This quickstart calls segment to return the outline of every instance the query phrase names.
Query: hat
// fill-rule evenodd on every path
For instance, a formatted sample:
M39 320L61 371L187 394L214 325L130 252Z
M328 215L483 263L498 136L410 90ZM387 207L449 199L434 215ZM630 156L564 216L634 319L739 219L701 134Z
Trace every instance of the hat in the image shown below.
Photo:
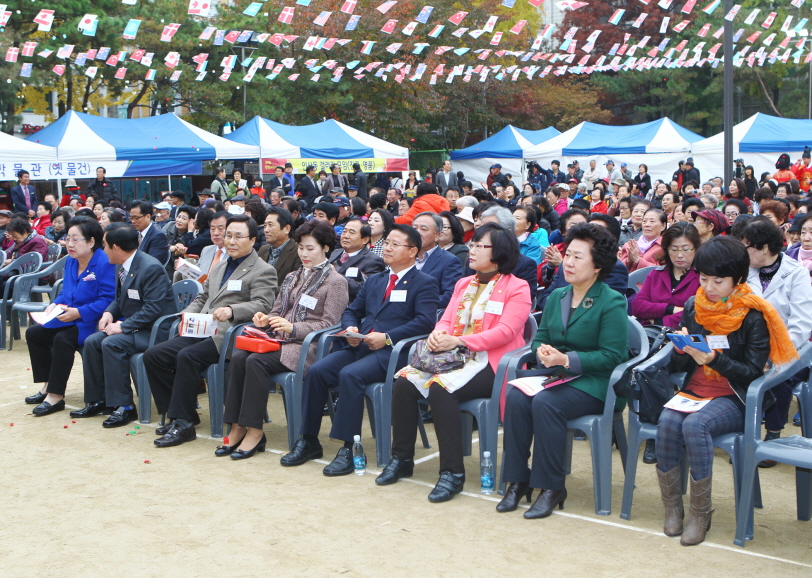
M0 210L0 216L5 216L11 218L13 218L14 214L11 211L7 210Z
M573 178L567 181L569 185L569 183L574 183L578 184L579 181L577 179ZM570 166L572 166L571 164Z
M244 214L245 210L244 208L239 206L233 205L232 205L228 208L228 212L235 215Z
M172 207L169 203L165 202L161 202L154 205L154 208L158 210L171 210Z
M605 166L609 164L615 165L613 164L616 164L610 159L609 159L604 163L604 167Z
M176 191L169 192L169 196L172 197L183 199L185 200L186 196L186 194L182 191Z
M812 155L808 146L805 146L802 156L802 158L812 158Z
M713 225L713 234L718 235L724 231L729 225L727 218L722 212L716 209L706 209L701 211L697 211L693 213L694 219L698 216L701 217Z
M621 178L617 178L612 181L613 186L614 185L623 186L627 186L628 184L626 180Z
M288 167L292 168L293 166L290 162L286 162L288 163L285 163L285 168L289 168Z
M79 195L72 195L69 200L71 201L74 200L82 201L83 200L81 196Z
M626 167L627 165L627 163L623 162L622 162L620 166L622 167Z
M357 191L358 189L358 187L354 185L351 185L347 187L349 190L353 190Z
M557 183L555 186L555 188L567 191L569 191L569 187L566 184L562 183Z
M211 206L217 203L218 202L217 200L213 198L208 198L204 203L204 207L209 206Z
M582 197L581 198L575 199L572 203L571 208L581 209L589 212L590 206L590 202Z
M678 164L681 165L685 164L685 160L680 160Z
M801 234L801 229L805 221L808 217L808 215L803 213L797 215L793 220L791 225L787 231L791 233L796 233Z
M790 165L790 156L786 153L784 153L779 156L778 160L775 165L776 169L781 170L785 170L789 169Z
M498 163L497 163L489 167L492 169L497 168L501 169L502 167L502 165Z
M331 195L332 194L342 194L344 193L343 188L339 187L337 187L330 190Z
M339 206L350 206L350 202L348 198L344 197L338 197L334 199L333 204Z
M473 208L469 207L463 207L456 215L458 219L466 221L472 224L476 223L475 222L473 216Z
M213 197L213 192L208 188L206 188L204 189L198 193L199 197L201 195L207 195L205 196Z
M555 159L551 161L551 165L554 164L560 165L561 164L559 160Z
M77 187L77 185L76 180L72 178L67 178L65 186L68 187Z
M574 164L573 163L569 163L567 166L567 168L574 168Z
M239 195L235 195L231 200L232 202L241 201L246 201L246 196L243 194L237 194Z

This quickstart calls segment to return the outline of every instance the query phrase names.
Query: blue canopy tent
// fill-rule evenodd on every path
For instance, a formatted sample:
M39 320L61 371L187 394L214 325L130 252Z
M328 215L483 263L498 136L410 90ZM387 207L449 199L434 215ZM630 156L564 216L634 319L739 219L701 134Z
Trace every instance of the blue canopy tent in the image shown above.
M516 182L523 180L519 176L525 172L524 167L525 151L562 133L553 127L535 131L522 129L509 125L500 131L478 143L463 149L452 151L450 155L455 171L463 171L468 179L474 182L486 179L490 165L498 163L503 166L502 172L512 174L517 177Z

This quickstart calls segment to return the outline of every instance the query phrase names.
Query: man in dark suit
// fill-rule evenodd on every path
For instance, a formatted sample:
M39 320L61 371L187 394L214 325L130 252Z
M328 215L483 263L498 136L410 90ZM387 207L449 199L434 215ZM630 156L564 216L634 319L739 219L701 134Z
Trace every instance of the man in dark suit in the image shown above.
M123 426L137 419L130 382L130 359L132 355L147 350L152 325L161 316L176 313L176 306L170 283L162 264L149 255L138 249L138 236L133 227L124 223L114 223L105 228L104 249L111 264L117 265L116 299L108 307L99 322L99 331L85 341L83 355L85 397L86 407L70 413L72 418L90 417L102 413L106 407L116 408L110 417L103 422L103 427L110 428Z
M322 472L328 476L347 475L354 471L351 449L354 436L361 434L365 385L384 380L392 348L400 340L430 332L435 325L438 302L438 285L434 278L419 271L413 266L421 245L421 238L415 230L405 225L395 225L384 243L384 260L389 267L388 271L370 277L342 316L341 328L366 335L362 338L346 338L349 344L312 365L305 378L302 403L303 415L302 438L297 441L293 450L281 459L282 466L296 466L323 456L323 450L318 438L324 405L327 400L329 389L338 386L340 398L330 437L345 442L336 457Z
M369 276L382 272L386 266L382 259L370 251L368 247L371 235L371 228L359 218L351 218L345 225L340 237L341 248L334 251L328 259L338 273L344 275L348 283L350 304L352 302Z
M141 251L150 255L160 262L165 263L168 257L168 241L166 236L158 226L152 223L153 207L151 204L145 201L133 201L129 208L129 214L132 225L138 233L139 247Z
M302 198L307 201L307 207L312 207L315 203L315 199L322 194L316 175L315 166L309 165L306 169L306 174L300 181L298 187L302 188Z
M417 269L434 277L438 282L440 290L439 303L439 308L445 308L453 294L456 283L463 275L462 265L459 258L441 248L437 245L439 237L443 229L443 221L437 214L430 212L424 212L417 215L413 220L412 225L420 235L422 240L422 246L415 263Z
M269 312L273 306L277 287L277 277L274 268L261 261L253 249L253 245L258 235L257 225L249 215L241 214L228 218L225 240L228 257L213 267L200 295L183 312L211 314L218 323L217 333L211 337L178 336L150 348L145 352L143 360L152 393L159 413L166 413L169 423L156 431L161 437L153 442L158 447L171 447L196 439L195 425L200 423L196 408L200 373L219 360L225 334L233 324L249 322L257 312Z
M118 200L118 193L114 184L106 178L106 170L103 166L96 169L96 178L88 185L87 192L88 195L92 195L95 199L104 201L106 205L112 200Z
M290 184L284 176L284 168L278 165L275 169L275 174L269 181L268 191L272 191L277 188L283 189L285 194L289 195L293 192Z
M287 275L301 267L301 261L299 257L297 243L290 237L294 222L291 213L282 207L270 207L264 223L265 238L268 244L261 247L258 254L260 260L266 262L275 268L280 286Z
M32 218L36 216L36 210L38 201L34 186L30 185L30 175L28 171L20 170L18 173L19 185L11 189L11 193L14 212L25 214Z
M353 178L353 184L356 188L358 197L368 201L368 176L362 171L359 163L354 163L353 166L354 173Z
M442 193L444 195L450 186L458 186L458 179L456 173L452 171L452 165L450 159L443 162L442 170L438 171L436 177L436 184L441 187Z

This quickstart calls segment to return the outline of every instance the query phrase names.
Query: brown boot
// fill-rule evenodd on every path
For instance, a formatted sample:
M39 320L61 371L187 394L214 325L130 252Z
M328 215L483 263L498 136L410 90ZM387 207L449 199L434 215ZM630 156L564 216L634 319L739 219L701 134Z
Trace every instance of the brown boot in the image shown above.
M706 533L710 528L711 524L711 517L713 512L711 496L712 480L712 476L703 479L695 482L691 476L690 483L690 515L681 538L680 543L685 546L697 545L704 541Z
M683 530L684 509L681 488L680 468L677 466L667 472L663 472L656 468L661 492L662 500L665 507L665 518L663 531L666 536L676 536L682 534Z

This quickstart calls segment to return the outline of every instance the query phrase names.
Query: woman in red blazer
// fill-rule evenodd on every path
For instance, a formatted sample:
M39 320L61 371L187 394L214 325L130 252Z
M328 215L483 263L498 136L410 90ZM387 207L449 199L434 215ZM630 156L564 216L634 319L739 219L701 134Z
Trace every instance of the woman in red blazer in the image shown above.
M469 264L476 274L459 280L444 314L427 340L428 349L433 352L449 351L457 347L466 347L471 351L462 369L434 375L409 366L399 371L393 385L392 404L393 443L391 460L376 481L377 485L388 485L413 474L416 433L420 414L418 402L427 397L430 403L440 450L440 479L428 497L431 502L445 502L462 491L465 480L459 402L491 396L497 364L505 353L524 345L523 330L531 311L529 288L527 282L511 274L518 262L519 250L517 238L513 232L491 222L478 228L470 246Z

